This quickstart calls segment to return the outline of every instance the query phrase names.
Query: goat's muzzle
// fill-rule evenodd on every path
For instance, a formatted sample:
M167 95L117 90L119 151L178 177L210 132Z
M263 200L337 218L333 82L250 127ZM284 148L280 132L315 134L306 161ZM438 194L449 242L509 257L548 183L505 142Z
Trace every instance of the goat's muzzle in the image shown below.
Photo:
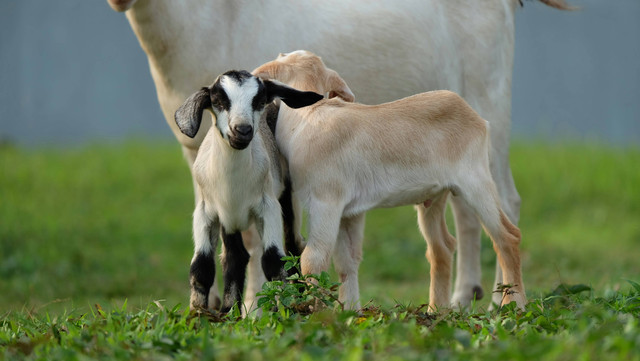
M232 148L239 150L245 149L251 141L253 137L253 129L251 125L242 124L240 125L236 125L230 129L229 135L229 143Z

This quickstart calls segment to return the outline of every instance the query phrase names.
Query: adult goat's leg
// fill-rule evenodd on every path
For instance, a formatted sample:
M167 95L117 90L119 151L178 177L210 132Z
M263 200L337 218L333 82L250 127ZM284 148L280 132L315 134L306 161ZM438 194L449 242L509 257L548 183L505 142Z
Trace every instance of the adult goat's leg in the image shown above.
M458 243L457 251L456 276L454 291L451 302L451 307L468 307L474 299L478 300L482 299L484 294L481 279L482 271L480 254L481 250L481 225L476 215L460 197L452 196L448 199L450 199L455 220L456 230L456 236Z
M349 218L342 218L333 255L334 265L337 272L340 278L339 299L346 309L360 309L359 297L358 270L362 257L362 247L365 219L365 213Z

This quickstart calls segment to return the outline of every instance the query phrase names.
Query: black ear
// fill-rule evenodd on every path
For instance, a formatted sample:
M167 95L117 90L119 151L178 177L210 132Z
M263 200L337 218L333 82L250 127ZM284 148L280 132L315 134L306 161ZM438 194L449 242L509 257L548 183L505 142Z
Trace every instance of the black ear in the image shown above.
M191 138L194 138L198 131L200 126L203 113L204 110L211 107L210 93L208 88L203 88L185 100L185 102L179 107L175 113L175 120L181 132Z
M309 91L300 91L282 84L277 83L269 80L263 80L269 102L275 98L279 98L288 106L295 109L311 105L324 98L323 95Z

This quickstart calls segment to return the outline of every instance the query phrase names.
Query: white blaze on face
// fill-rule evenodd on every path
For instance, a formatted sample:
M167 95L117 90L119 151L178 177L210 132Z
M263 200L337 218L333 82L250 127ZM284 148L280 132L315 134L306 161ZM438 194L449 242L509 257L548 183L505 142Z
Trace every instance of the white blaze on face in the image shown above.
M227 117L227 132L235 126L242 125L249 125L253 127L255 132L256 126L254 116L256 111L253 107L253 101L259 90L258 80L255 78L242 78L239 80L230 76L225 76L220 79L220 85L224 90L229 100L230 106Z

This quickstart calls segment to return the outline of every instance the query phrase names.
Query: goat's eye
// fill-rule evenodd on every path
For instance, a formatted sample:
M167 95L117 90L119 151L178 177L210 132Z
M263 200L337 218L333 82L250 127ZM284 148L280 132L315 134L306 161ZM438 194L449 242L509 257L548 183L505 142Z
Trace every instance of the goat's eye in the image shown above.
M267 104L267 97L264 95L257 95L253 100L252 105L255 110L262 110Z
M215 88L211 90L211 106L219 110L229 110L230 108L230 102L226 92L220 90L216 88Z

